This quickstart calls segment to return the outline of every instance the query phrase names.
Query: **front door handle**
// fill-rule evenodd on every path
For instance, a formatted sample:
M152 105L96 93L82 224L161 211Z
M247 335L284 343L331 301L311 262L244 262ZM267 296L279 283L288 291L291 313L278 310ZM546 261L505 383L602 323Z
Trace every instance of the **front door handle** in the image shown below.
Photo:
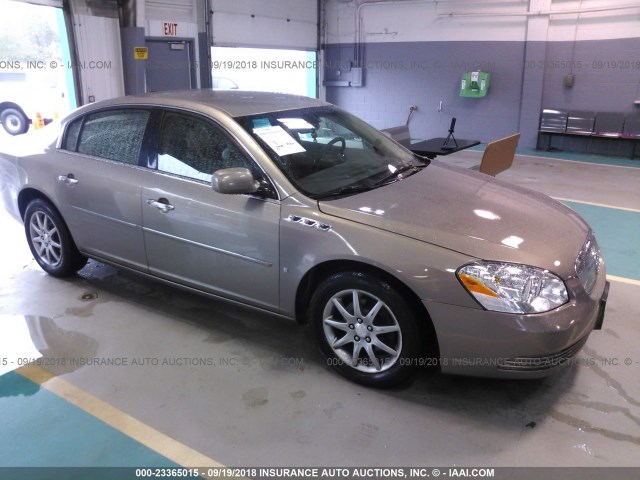
M170 211L174 210L175 208L173 205L169 204L168 200L164 198L161 198L157 200L155 199L148 199L146 203L150 206L156 207L164 213L168 213Z
M58 181L67 185L71 186L75 185L79 183L79 180L75 179L74 175L70 173L66 175L61 175L58 177Z

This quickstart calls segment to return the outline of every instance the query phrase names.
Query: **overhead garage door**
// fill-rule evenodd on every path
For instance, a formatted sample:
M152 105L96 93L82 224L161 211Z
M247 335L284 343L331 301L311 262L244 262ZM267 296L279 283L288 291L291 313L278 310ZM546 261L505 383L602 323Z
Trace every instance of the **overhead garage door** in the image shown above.
M212 46L274 48L312 50L317 50L317 0L272 0L266 1L244 0L211 0L212 14Z
M252 0L212 0L212 20L211 25L212 47L211 53L213 88L238 88L248 90L273 91L317 97L318 78L317 73L317 41L318 37L317 0L271 0L267 2Z

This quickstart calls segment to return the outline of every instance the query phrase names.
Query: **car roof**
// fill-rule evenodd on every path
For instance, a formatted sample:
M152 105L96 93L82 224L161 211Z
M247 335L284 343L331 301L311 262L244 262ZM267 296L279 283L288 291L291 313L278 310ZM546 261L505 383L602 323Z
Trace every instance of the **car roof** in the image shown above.
M92 104L95 107L113 106L131 104L141 104L171 106L200 110L203 105L222 110L233 117L238 117L271 112L331 105L325 102L309 97L279 93L236 90L214 90L196 89L194 90L160 92L122 97Z

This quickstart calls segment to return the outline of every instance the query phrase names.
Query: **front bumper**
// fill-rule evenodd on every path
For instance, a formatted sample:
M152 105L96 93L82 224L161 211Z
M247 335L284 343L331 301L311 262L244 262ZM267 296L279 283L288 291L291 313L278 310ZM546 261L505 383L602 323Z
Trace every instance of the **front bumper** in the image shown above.
M547 376L572 363L571 359L581 350L592 330L601 328L608 291L608 284L603 270L589 296L582 290L566 304L549 312L540 314L518 315L424 301L425 306L431 317L437 334L440 352L439 364L443 373L500 378L538 378Z

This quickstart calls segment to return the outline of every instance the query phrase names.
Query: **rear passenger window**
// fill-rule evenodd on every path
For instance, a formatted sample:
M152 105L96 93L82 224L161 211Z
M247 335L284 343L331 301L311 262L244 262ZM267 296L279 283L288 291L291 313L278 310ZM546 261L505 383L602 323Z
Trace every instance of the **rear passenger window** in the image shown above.
M104 111L88 115L81 130L77 150L78 152L133 165L138 165L140 150L150 113L150 111L130 109Z
M233 143L224 136L221 131L208 121L191 116L167 111L164 118L158 151L158 170L205 182L210 182L214 171L221 169L235 167L242 167L252 169L252 165Z

